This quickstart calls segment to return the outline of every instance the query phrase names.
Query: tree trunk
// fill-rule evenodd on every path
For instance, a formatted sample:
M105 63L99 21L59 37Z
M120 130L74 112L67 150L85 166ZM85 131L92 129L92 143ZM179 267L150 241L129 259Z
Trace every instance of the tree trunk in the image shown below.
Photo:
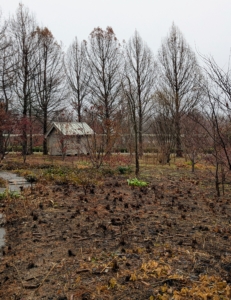
M179 117L177 116L175 121L176 139L176 155L177 157L181 157L183 156L183 152L181 146L181 137L180 124Z
M26 115L24 115L22 127L22 154L24 163L26 162L27 150L27 126Z
M191 160L192 166L192 173L194 173L195 169L195 163L194 159Z
M138 142L138 134L136 126L135 127L134 129L135 133L135 171L136 177L139 173L139 157Z
M177 89L175 99L176 102L175 103L176 114L175 115L175 126L176 144L176 156L178 157L182 157L183 153L182 154L181 143L181 138L180 121L179 106L179 102L178 87L175 89ZM178 85L178 83L175 84ZM176 80L177 82L177 79Z
M29 155L33 154L33 136L32 121L31 116L30 114L30 118L29 131L29 142L28 153Z
M3 133L4 132L0 131L0 154L3 154L4 150L4 138Z
M219 180L218 172L219 170L219 165L220 164L216 163L216 167L215 180L215 185L217 193L217 196L220 197L220 190L219 183L220 185Z
M142 132L142 128L140 128L139 131L139 157L142 158L143 154L143 139Z
M43 129L43 155L47 155L48 154L47 139L46 140L45 136L47 132L47 116L45 112L44 116Z

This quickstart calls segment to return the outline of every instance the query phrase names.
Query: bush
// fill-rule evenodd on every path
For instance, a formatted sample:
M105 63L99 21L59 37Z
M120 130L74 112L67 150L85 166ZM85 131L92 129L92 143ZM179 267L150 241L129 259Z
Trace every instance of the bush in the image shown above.
M106 175L111 176L115 174L115 171L111 168L107 167L103 167L98 171L104 176L108 176Z
M127 166L119 166L118 169L117 169L120 174L128 174L132 172L131 167Z
M121 148L120 151L122 153L128 153L128 150L125 148Z
M145 150L144 148L144 153L158 153L159 152L157 148L146 148Z
M16 145L18 146L12 146L12 151L15 152L22 152L22 146Z
M28 182L32 184L33 183L37 182L37 178L36 175L32 174L29 174L25 176L25 178Z
M7 147L7 152L13 152L13 148L14 147L11 146Z
M34 147L33 148L33 152L42 152L43 151L43 147L41 146L36 146Z

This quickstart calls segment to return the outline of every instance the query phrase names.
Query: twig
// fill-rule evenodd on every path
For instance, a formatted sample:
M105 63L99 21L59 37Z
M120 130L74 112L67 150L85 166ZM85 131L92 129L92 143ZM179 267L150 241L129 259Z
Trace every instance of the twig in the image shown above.
M108 269L108 266L114 261L114 257L102 270L100 273L102 273L107 267Z
M37 288L34 292L34 293L38 292L40 288L43 284L47 278L57 265L59 264L57 263L55 264L53 264L52 268L51 268L41 282ZM64 259L59 263L60 264L66 259Z
M80 270L78 270L77 269L76 274L78 274L86 272L90 272L90 269L84 269Z
M18 268L12 263L12 265L15 269L17 271L18 275L19 278L23 288L24 288L24 285L19 272Z

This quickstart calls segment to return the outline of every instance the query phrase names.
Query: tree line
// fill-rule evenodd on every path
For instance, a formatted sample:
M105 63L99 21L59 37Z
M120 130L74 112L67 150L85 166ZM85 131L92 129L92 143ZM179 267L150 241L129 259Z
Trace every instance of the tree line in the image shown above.
M5 21L1 15L0 32L0 151L2 158L6 150L7 138L17 123L24 160L26 160L26 155L32 153L33 143L32 136L36 126L41 127L44 137L51 122L55 120L68 121L71 117L79 122L86 121L102 139L104 155L109 155L119 137L123 134L135 155L136 173L139 174L139 159L143 156L144 134L148 133L153 135L161 151L160 162L168 163L173 150L179 158L186 153L194 166L198 158L198 154L206 150L211 152L211 159L215 162L218 171L222 169L231 169L230 145L230 109L231 93L230 70L222 70L211 56L199 55L204 66L200 66L196 55L177 26L173 23L155 56L152 51L137 32L127 41L120 43L111 27L104 29L98 27L93 29L87 40L79 41L75 38L66 53L47 27L40 27L35 18L23 4L19 4L15 15ZM48 154L46 138L43 142L43 153Z

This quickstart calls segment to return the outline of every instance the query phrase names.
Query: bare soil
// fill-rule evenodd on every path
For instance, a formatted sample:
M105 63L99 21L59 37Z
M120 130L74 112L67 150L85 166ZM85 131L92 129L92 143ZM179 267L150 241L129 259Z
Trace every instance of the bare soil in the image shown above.
M0 270L0 299L46 299L53 300L124 299L231 299L230 285L231 281L231 227L230 222L231 214L230 191L220 198L216 198L212 176L202 168L192 175L188 169L177 167L153 167L143 171L143 178L149 182L148 187L129 187L126 179L132 175L105 175L99 183L88 186L86 191L80 186L50 182L38 183L31 189L23 190L21 198L0 200L1 211L5 216L6 244L2 251Z

